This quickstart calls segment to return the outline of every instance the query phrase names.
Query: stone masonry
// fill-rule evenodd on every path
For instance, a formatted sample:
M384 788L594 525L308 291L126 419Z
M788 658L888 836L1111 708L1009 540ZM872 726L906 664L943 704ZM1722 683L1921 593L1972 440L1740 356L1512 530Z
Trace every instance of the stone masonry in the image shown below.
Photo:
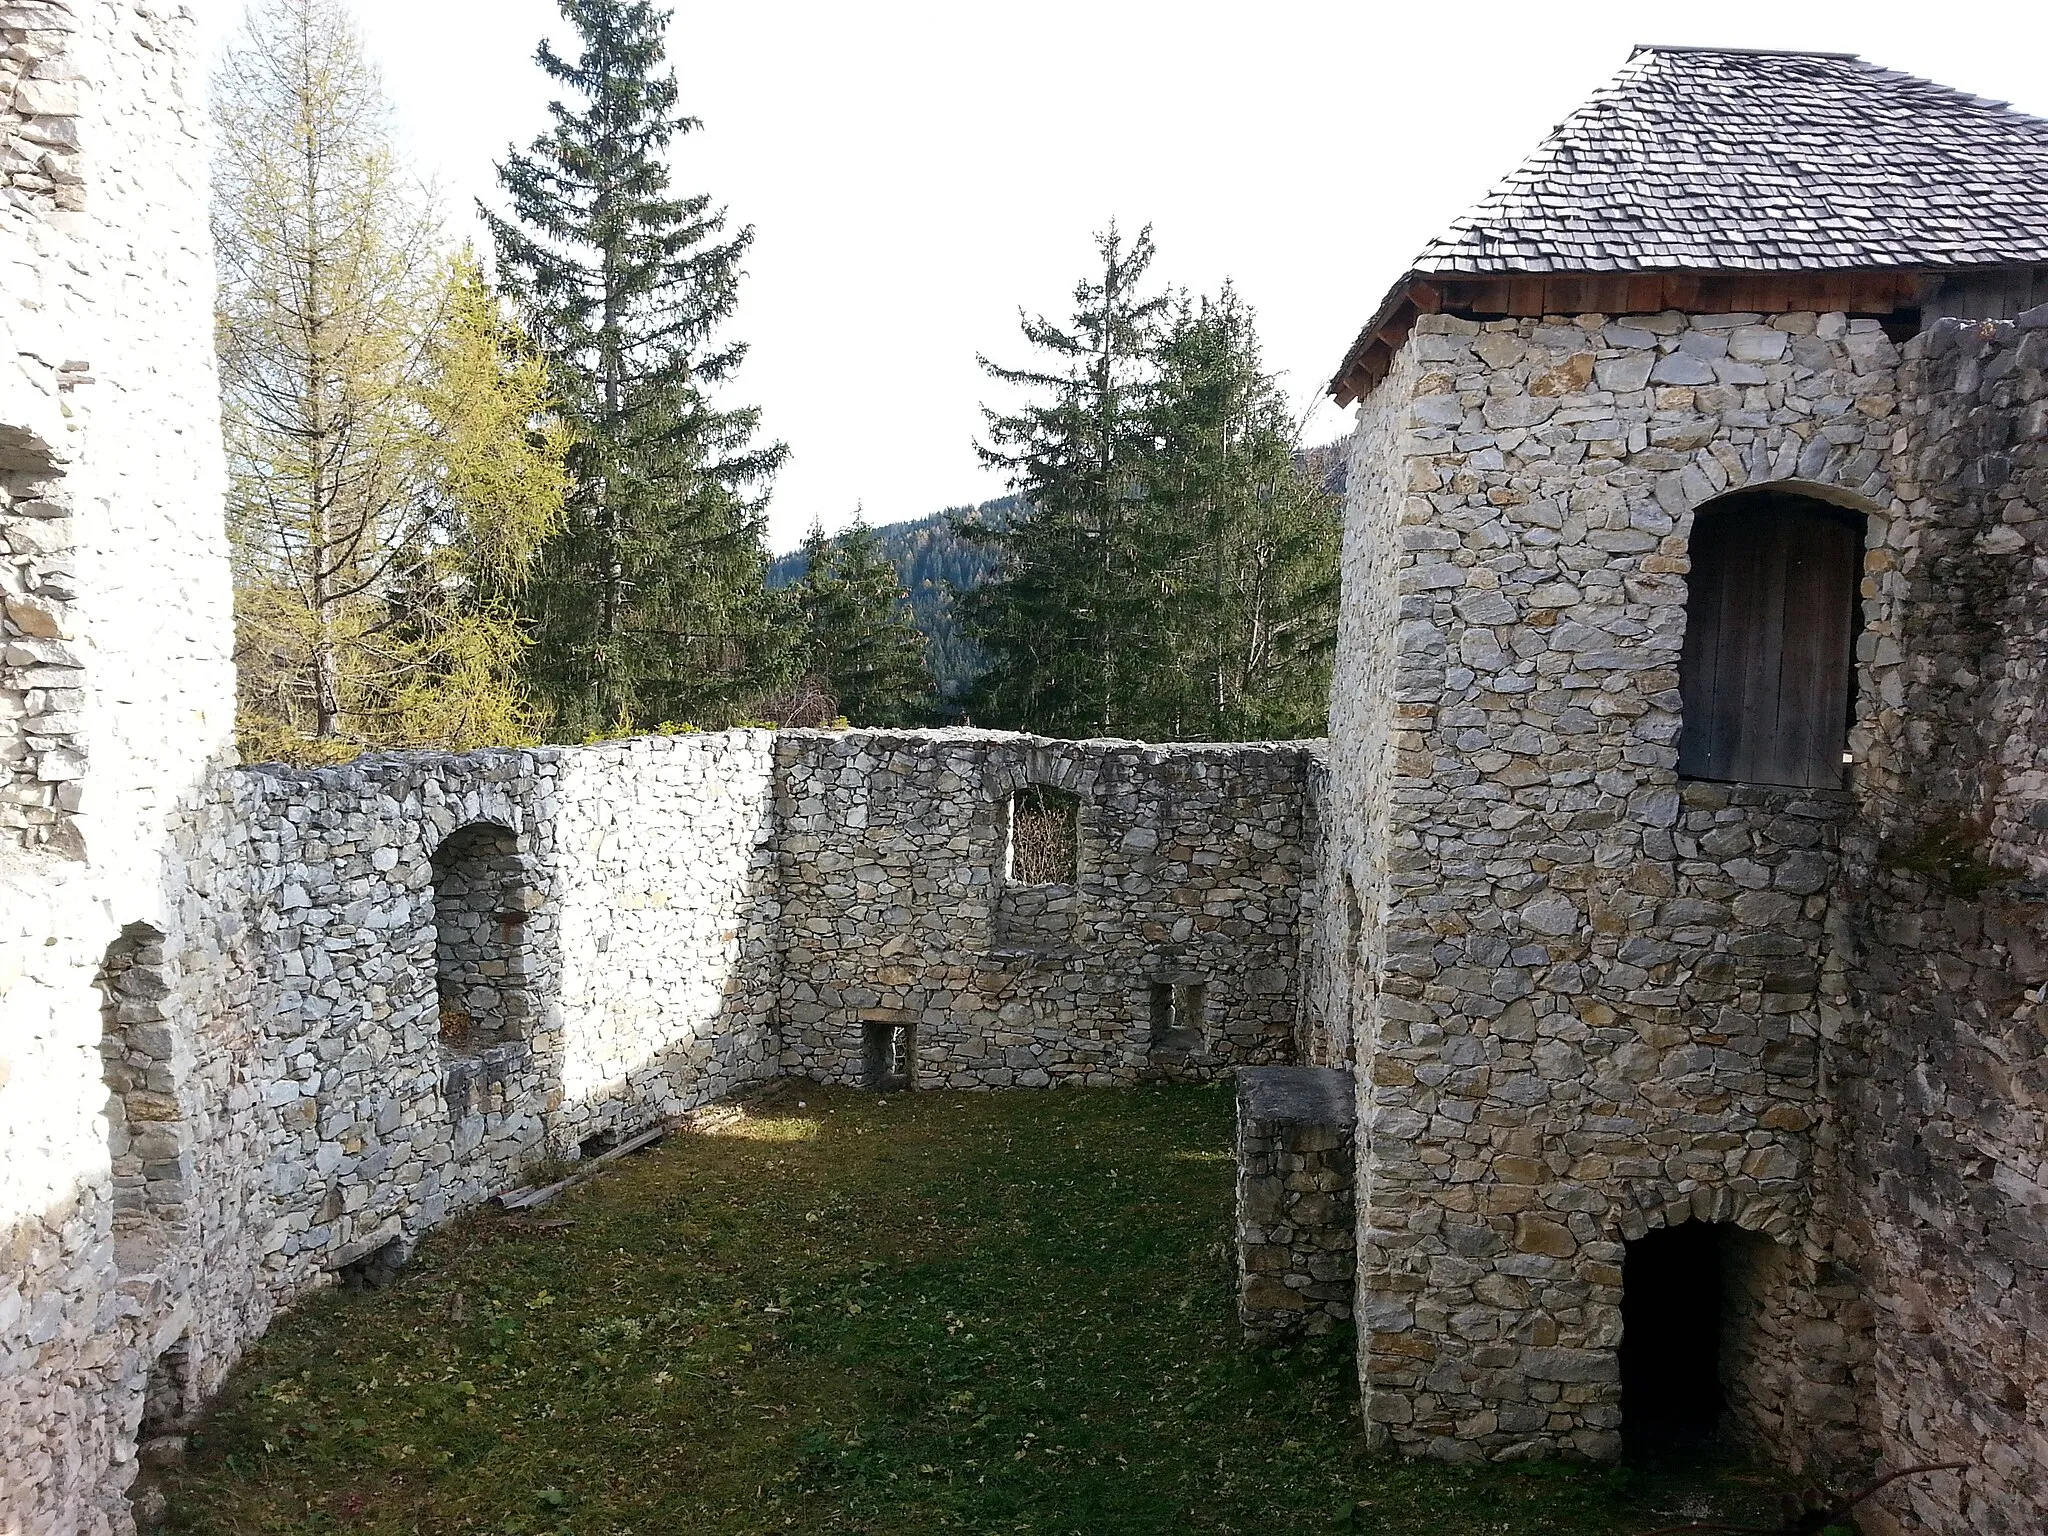
M217 771L229 758L233 711L230 589L222 516L202 105L191 54L191 22L174 8L123 0L0 4L0 776L0 1116L7 1138L0 1190L0 1525L34 1535L106 1531L127 1521L123 1488L152 1373L176 1349L197 1313L189 1282L209 1261L205 1243L239 1241L215 1216L235 1206L253 1147L207 1131L206 1113L230 1114L246 1088L211 1071L195 1045L202 1025L235 1012L229 841L217 809ZM189 1409L199 1387L159 1369L164 1412Z
M1245 1069L1237 1075L1237 1179L1235 1213L1239 1274L1239 1314L1249 1337L1264 1343L1329 1332L1352 1319L1355 1276L1355 1086L1350 1072L1329 1068L1271 1067Z
M130 924L110 943L97 979L92 1035L108 1120L105 1203L89 1202L134 1342L95 1388L110 1428L97 1440L77 1432L87 1407L41 1422L0 1401L0 1432L45 1444L49 1475L6 1495L28 1530L56 1529L88 1505L118 1528L137 1436L174 1430L145 1407L168 1392L188 1408L203 1400L279 1307L342 1274L401 1263L421 1233L526 1179L533 1165L603 1146L777 1073L859 1083L875 1018L912 1027L917 1089L1217 1076L1239 1063L1290 1059L1297 1016L1307 749L1060 743L981 732L738 733L468 755L372 756L338 769L240 769L217 776L195 814L207 837L170 849L194 922ZM1077 879L1068 896L1041 905L1029 945L1004 928L1002 818L1016 789L1057 783L1080 797ZM1210 1024L1199 1042L1156 1048L1153 1001L1162 984L1206 997ZM31 1332L85 1299L61 1284L8 1292ZM14 1364L9 1390L42 1386L31 1364Z
M827 1082L861 1082L866 1029L912 1030L917 1084L928 1087L1100 1086L1152 1077L1199 1079L1293 1058L1299 1001L1293 975L1301 943L1307 750L1289 746L1147 747L1129 743L1063 743L983 732L953 731L894 735L785 733L780 746L780 902L787 943L780 998L783 1070ZM1003 838L1011 797L1038 784L1080 797L1079 864L1072 887L1020 886L1005 877ZM1154 1038L1157 993L1175 990L1204 999L1206 1015L1189 1040Z
M1355 1103L1356 1309L1366 1424L1374 1440L1437 1457L1612 1456L1620 1446L1622 1288L1631 1244L1684 1221L1721 1225L1723 1399L1736 1430L1817 1476L1954 1458L1968 1470L1898 1484L1869 1518L1875 1529L2021 1536L2048 1524L2040 1304L2048 1265L2041 1010L2048 991L2048 608L2048 318L1932 325L1810 308L1466 318L1406 299L1362 340L1329 746L1059 742L981 732L747 732L475 754L380 756L325 770L232 767L233 682L201 135L189 17L144 0L0 2L0 1122L0 1526L25 1536L126 1533L139 1439L179 1431L282 1306L346 1273L388 1273L423 1232L530 1175L773 1074L922 1091L1202 1079L1314 1060L1314 1128L1247 1080L1243 1193L1247 1319L1260 1332L1342 1322L1347 1093ZM1676 772L1692 529L1703 507L1753 486L1812 497L1863 521L1864 554L1846 790L1683 783ZM1997 204L2002 239L2026 237L2031 181ZM1948 94L1937 127L1967 134L1991 106ZM1023 811L1042 818L1039 855L1014 857ZM1641 64L1644 79L1755 68ZM1796 78L1824 83L1850 66L1812 55Z
M1963 1477L1918 1480L1887 1505L1885 1530L1972 1531L2014 1536L2048 1527L2048 1365L2038 1344L2048 1326L2048 1013L2048 765L2042 708L2048 653L2048 310L2018 323L1942 323L1910 345L1901 375L1905 418L1896 456L1896 514L1870 559L1865 649L1877 697L1842 903L1850 911L1856 1006L1866 1017L1862 1073L1848 1084L1858 1121L1849 1178L1876 1318L1874 1364L1865 1378L1889 1463L1968 1461Z
M1365 932L1349 934L1334 898L1318 914L1320 941L1352 957L1314 976L1311 1012L1349 1011L1361 1076L1360 1365L1373 1437L1440 1457L1615 1454L1622 1422L1617 1354L1624 1244L1680 1220L1729 1224L1722 1364L1731 1422L1794 1465L1825 1473L1964 1456L1970 1473L1921 1480L1887 1502L1887 1528L2021 1532L2042 1519L2040 1384L2020 1338L2043 1272L2040 1177L2015 1138L2041 1134L2025 1082L2035 919L2010 881L1967 901L1913 873L1961 836L1976 861L2035 870L2037 611L2041 365L2022 327L1942 325L1903 352L1877 323L1835 314L1660 315L1476 322L1428 314L1362 410L1355 444L1324 883L1358 891ZM1700 506L1757 484L1799 492L1864 514L1866 553L1848 792L1679 782L1675 773L1689 531Z
M0 12L0 103L0 197L19 208L39 212L58 210L77 212L84 207L84 177L79 157L81 100L77 74L67 45L80 26L77 7L59 0L14 0Z
M1698 1216L1769 1234L1814 1267L1840 1259L1836 1226L1813 1196L1837 1138L1821 1081L1842 1018L1815 958L1841 809L1821 795L1679 787L1674 771L1686 544L1695 507L1743 485L1792 483L1871 506L1887 494L1885 460L1897 392L1897 350L1876 322L1813 314L1665 315L1486 322L1421 316L1403 363L1363 407L1347 558L1347 615L1395 614L1383 634L1346 646L1335 698L1337 864L1378 917L1354 993L1370 1170L1360 1231L1367 1415L1377 1437L1442 1454L1615 1453L1620 1425L1618 1374L1620 1244L1648 1227ZM1788 1427L1789 1441L1853 1439L1854 1408L1846 1397ZM1840 1367L1862 1347L1845 1337L1830 1364Z

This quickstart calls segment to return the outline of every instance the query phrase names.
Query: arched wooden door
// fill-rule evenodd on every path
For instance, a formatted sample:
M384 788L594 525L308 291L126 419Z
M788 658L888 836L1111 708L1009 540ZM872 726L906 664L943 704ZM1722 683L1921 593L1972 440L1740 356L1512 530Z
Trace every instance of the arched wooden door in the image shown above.
M1692 569L1680 682L1683 712L1679 773L1688 778L1811 788L1842 788L1853 670L1853 639L1862 538L1861 517L1803 496L1753 492L1701 510L1691 540Z

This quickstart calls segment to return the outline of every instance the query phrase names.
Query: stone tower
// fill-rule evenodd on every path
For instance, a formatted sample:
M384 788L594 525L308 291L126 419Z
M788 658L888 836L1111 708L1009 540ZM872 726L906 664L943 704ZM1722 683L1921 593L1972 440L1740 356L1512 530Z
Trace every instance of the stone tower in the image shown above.
M210 330L212 288L202 102L193 67L190 15L134 0L15 0L0 9L0 795L0 1121L6 1128L0 1274L0 1525L27 1532L104 1529L127 1518L107 1467L131 1462L140 1380L182 1337L179 1291L190 1279L186 1238L196 1222L190 1053L176 1049L174 982L186 969L212 969L197 894L180 871L202 835L199 809L209 771L229 754L232 729L231 604L222 515L222 467Z
M2015 999L2037 982L1941 889L1892 852L1927 838L1937 804L1960 827L2025 826L2042 753L2030 701L2034 530L2040 526L2038 366L2048 262L2048 123L1841 55L1646 48L1416 263L1365 327L1332 388L1360 408L1351 456L1325 880L1326 1014L1357 1065L1361 1368L1371 1433L1412 1452L1455 1458L1613 1454L1661 1413L1715 1412L1794 1463L1824 1470L1966 1458L1973 1470L1895 1491L1888 1518L1959 1530L2038 1530L2044 1509L2041 1365L2020 1344L2042 1293L2041 1095L1997 1090L2039 1026L1971 1012L1977 962ZM1888 944L1946 1022L1940 1036L1902 1054L1876 958ZM2010 874L2048 868L2026 832L1971 855ZM1954 1309L1913 1305L1933 1223ZM1958 643L1955 583L2013 596ZM1928 1133L1929 1104L1951 1090L1985 1134ZM2013 1291L2016 1245L2035 1279ZM1694 1376L1699 1402L1664 1390Z

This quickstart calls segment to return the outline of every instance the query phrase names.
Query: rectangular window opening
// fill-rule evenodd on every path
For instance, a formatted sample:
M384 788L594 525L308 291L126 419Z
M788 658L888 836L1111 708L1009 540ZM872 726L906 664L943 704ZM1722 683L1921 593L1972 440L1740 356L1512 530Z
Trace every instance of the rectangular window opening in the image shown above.
M1080 799L1075 795L1042 786L1029 786L1015 793L1009 804L1008 831L1004 874L1009 882L1025 885L1071 885L1077 883L1078 873Z
M1188 982L1158 982L1151 985L1151 1050L1192 1054L1204 1049L1208 986L1204 981Z
M907 1091L913 1086L915 1073L915 1029L913 1024L884 1021L869 1021L864 1024L864 1086L876 1092Z

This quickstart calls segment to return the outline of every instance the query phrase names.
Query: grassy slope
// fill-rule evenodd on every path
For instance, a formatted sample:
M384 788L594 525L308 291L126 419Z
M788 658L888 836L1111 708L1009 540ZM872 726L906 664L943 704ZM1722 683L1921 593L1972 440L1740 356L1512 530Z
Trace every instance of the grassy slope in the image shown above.
M330 1532L479 1533L1000 1532L1152 1532L1625 1533L1671 1522L1714 1499L1738 1509L1756 1490L1731 1474L1652 1483L1621 1472L1551 1466L1467 1469L1386 1461L1360 1452L1347 1343L1259 1353L1239 1344L1229 1271L1230 1103L1225 1089L1147 1091L875 1098L810 1090L730 1134L673 1138L562 1203L570 1228L539 1231L481 1217L430 1240L397 1288L374 1296L324 1295L283 1321L245 1364L172 1489L173 1529L229 1536Z

